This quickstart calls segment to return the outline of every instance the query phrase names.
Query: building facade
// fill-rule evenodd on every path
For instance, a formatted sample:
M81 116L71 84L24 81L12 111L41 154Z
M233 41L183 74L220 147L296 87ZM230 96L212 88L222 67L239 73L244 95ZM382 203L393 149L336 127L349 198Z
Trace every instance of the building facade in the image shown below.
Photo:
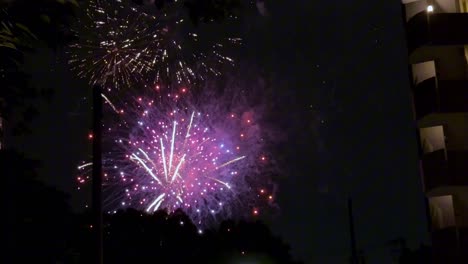
M420 146L421 175L430 213L433 250L438 263L468 263L468 207L468 0L402 0L402 4L407 36L414 115L417 123Z

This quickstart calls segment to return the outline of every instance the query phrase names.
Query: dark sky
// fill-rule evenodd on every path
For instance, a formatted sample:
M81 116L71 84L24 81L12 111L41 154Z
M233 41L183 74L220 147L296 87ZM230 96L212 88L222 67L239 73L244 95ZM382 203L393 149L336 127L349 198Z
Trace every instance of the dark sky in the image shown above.
M292 246L294 253L308 263L345 263L349 254L349 236L346 204L348 195L353 197L358 247L364 250L369 263L390 263L389 250L385 243L400 236L415 246L427 239L423 195L417 170L416 125L412 120L404 34L399 1L344 0L312 1L306 0L266 1L271 17L253 19L246 37L246 56L265 68L277 82L278 89L288 88L292 95L284 98L283 109L289 109L290 127L288 128L287 175L280 183L278 201L282 213L273 225L274 230L282 235ZM54 54L45 49L29 59L29 67L37 84L56 87L56 95L50 104L43 104L40 117L34 124L34 133L14 143L44 162L43 174L49 182L74 195L75 183L72 176L78 163L88 149L86 135L90 126L90 119L74 113L85 110L85 104L80 110L80 98L86 95L85 83L76 79L66 68L64 63L57 62Z

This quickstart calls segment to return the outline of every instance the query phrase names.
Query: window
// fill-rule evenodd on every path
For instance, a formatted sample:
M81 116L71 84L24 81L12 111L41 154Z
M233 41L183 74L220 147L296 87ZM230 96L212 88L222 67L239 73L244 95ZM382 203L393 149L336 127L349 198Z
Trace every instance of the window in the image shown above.
M433 152L439 150L446 149L444 129L442 125L437 125L439 126L435 126L420 128L420 142L424 154Z
M453 195L444 195L442 196L429 197L429 204L432 223L432 228L437 230L438 229L442 229L444 228L456 226L455 215L453 200Z

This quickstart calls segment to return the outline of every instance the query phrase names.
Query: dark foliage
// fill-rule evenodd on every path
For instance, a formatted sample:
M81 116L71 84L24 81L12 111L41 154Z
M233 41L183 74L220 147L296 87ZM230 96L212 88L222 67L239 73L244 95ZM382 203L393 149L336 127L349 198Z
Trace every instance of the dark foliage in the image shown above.
M29 262L40 263L52 263L63 258L66 253L69 244L72 216L67 203L67 195L53 188L47 186L38 180L36 171L39 165L37 161L30 160L17 152L1 150L0 155L0 172L2 176L2 185L7 186L2 192L2 208L7 209L3 219L7 218L7 223L3 225L5 229L1 234L6 234L2 257L5 259L1 263L25 263Z
M185 0L182 7L186 12L192 23L196 26L201 22L203 23L222 22L227 18L232 15L238 14L241 7L241 0ZM139 5L143 5L154 4L158 10L163 10L169 6L171 6L176 2L173 0L132 0L132 2Z
M244 259L248 260L255 259L257 263L294 263L291 258L289 246L282 241L279 237L273 235L267 226L263 223L259 221L253 222L247 222L243 221L236 223L229 221L221 223L221 226L217 232L209 233L207 241L208 244L207 248L211 248L216 252L218 252L217 257L218 263L229 263L226 261L236 259L240 260Z
M236 263L240 261L254 260L258 263L294 263L289 252L289 247L278 237L274 236L266 225L260 222L239 222L227 221L222 223L219 229L213 230L205 230L201 235L196 227L181 210L169 215L164 211L158 211L152 215L130 209L125 211L120 211L112 215L105 215L104 224L104 255L105 263L140 263L152 260L158 263ZM89 218L85 218L83 223L80 227L81 241L78 246L83 262L88 261L91 241L91 231L92 227L89 223Z
M171 4L175 1L171 0L132 0L132 2L138 5L145 5L154 4L157 8L159 10L163 9L166 5L167 4Z
M425 245L421 245L420 248L413 250L407 249L409 248L404 248L401 255L399 259L399 263L402 264L424 264L433 263L431 262L432 256L432 252L430 247Z
M412 250L408 247L405 239L400 237L387 242L389 247L390 247L391 253L394 258L394 261L398 261L398 263L403 264L407 264L411 263L418 264L427 264L432 263L433 257L433 253L430 246L425 245L421 244L419 248Z
M51 48L55 49L62 46L68 42L72 35L69 29L70 24L74 17L75 9L78 7L76 1L70 0L36 0L32 1L28 0L16 0L11 3L6 10L9 16L14 19L14 23L20 23L28 28L39 40L44 42Z
M231 15L233 15L239 10L241 6L241 2L238 0L187 0L184 4L188 11L189 17L194 25L198 25L199 22L207 23L214 22L222 22Z
M36 0L37 1L17 0L4 5L0 17L2 24L0 46L0 54L2 58L0 62L0 116L9 121L9 127L16 133L27 132L27 124L38 114L36 107L39 99L50 98L52 90L47 88L39 89L30 82L30 76L22 69L23 58L43 43L47 44L50 48L55 49L62 46L71 39L68 25L73 17L74 1Z
M21 70L10 69L6 72L0 69L0 82L2 87L0 89L0 116L9 121L9 126L11 129L13 134L22 134L26 132L30 132L28 125L39 113L36 108L37 100L40 99L50 99L54 92L48 88L44 88L40 89L32 85L30 81L30 76Z

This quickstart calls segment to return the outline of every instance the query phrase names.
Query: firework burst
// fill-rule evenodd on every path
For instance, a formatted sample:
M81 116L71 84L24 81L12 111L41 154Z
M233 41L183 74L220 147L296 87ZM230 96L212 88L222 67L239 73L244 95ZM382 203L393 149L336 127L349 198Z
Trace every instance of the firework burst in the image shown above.
M79 42L70 45L70 55L69 64L79 77L88 78L91 84L99 84L109 90L142 83L154 66L157 50L152 47L152 43L160 41L161 35L157 28L157 21L155 17L141 12L127 4L118 1L92 1L85 7L83 16L77 21Z
M253 214L258 214L261 207L273 202L274 186L268 181L269 175L263 174L273 162L271 156L266 153L267 140L261 128L261 114L257 108L251 107L246 103L247 94L237 92L237 94L210 95L190 96L176 98L168 96L155 103L154 97L140 97L124 104L121 109L115 104L109 106L109 110L118 114L117 121L109 121L104 134L104 172L105 206L109 212L122 208L136 208L151 213L159 209L165 209L171 212L179 208L183 209L199 227L209 226L229 217L241 217ZM81 186L86 184L92 164L86 163L78 167L81 171L78 180Z
M209 75L220 75L219 66L223 64L232 64L234 60L223 54L228 47L241 45L241 38L221 37L216 41L210 42L204 39L200 39L200 33L196 33L193 27L188 26L179 11L173 14L152 12L152 16L141 7L132 5L121 0L109 1L90 0L77 24L76 31L78 41L70 45L69 54L69 63L73 71L80 77L88 79L91 85L98 84L104 86L108 91L128 87L145 86L153 87L157 85L173 86L190 85L205 79Z
M160 52L158 53L157 66L155 69L154 79L150 83L161 84L170 84L190 86L206 80L208 76L221 76L221 69L223 65L234 65L234 61L231 57L224 55L226 47L238 46L242 43L240 38L226 38L221 42L216 42L205 47L201 42L199 34L192 32L188 32L184 34L179 33L182 30L175 25L172 27L168 26L163 29L165 39L157 44L157 48Z

